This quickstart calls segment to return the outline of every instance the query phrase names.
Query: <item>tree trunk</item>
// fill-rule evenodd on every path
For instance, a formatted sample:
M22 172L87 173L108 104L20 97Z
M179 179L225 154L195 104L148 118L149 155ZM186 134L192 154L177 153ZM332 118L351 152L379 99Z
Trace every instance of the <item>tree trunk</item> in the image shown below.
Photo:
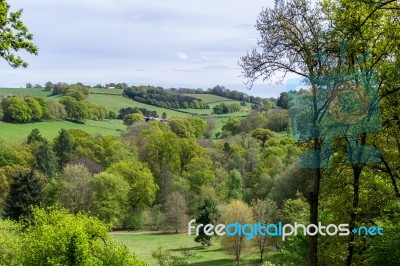
M316 168L315 170L314 168L314 179L313 190L310 194L310 224L313 224L318 225L318 202L320 186L321 174L321 170L320 168ZM312 266L317 266L318 264L318 259L317 255L318 249L318 244L317 242L318 238L318 234L311 236L310 235L309 252L309 264Z
M358 208L359 198L359 181L362 168L363 167L358 165L353 167L353 200L352 209L350 215L350 220L349 227L351 231L354 227L355 229L356 213L356 209ZM348 244L348 248L347 250L348 252L346 260L346 265L349 266L352 264L352 260L354 252L354 239L355 235L351 233L349 237Z

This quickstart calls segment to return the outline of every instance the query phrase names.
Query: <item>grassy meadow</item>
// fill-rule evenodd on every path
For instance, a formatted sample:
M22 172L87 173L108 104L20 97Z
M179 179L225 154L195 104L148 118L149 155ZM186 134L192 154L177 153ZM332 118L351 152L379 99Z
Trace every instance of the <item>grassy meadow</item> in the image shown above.
M6 123L0 121L0 138L8 142L17 142L25 140L28 135L34 128L38 128L43 136L51 140L55 137L62 128L69 129L80 129L85 131L90 134L95 135L97 134L118 136L126 127L120 120L109 120L97 121L89 120L84 124L73 123L73 122L62 120L64 121L51 121L31 123L22 124Z
M115 232L111 234L114 239L126 245L129 249L151 265L157 265L156 261L152 258L152 252L156 250L160 245L165 250L169 250L172 255L181 256L181 250L189 252L188 261L190 265L205 266L215 265L220 266L227 266L236 265L236 263L233 259L233 257L226 254L223 250L218 239L214 239L212 247L203 247L201 244L194 241L194 237L186 234L175 234L151 232ZM259 257L256 249L255 248L243 255L240 265L259 265ZM271 249L268 253L276 253L272 251L273 247Z

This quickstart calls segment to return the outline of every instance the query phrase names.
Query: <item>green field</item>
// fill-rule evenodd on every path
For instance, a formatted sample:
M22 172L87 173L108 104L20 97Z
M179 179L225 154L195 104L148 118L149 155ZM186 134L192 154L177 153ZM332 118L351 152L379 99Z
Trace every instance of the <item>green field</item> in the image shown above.
M194 98L201 99L204 103L208 104L218 102L225 102L230 101L234 102L236 100L233 100L223 97L215 95L209 94L184 94L186 95Z
M108 89L96 88L92 88L91 91L91 93L98 94L107 94L120 95L124 92L123 91L122 89Z
M79 124L68 121L53 121L41 122L22 124L17 124L0 122L0 138L8 142L17 142L25 140L28 135L34 128L38 128L43 136L51 140L55 137L62 128L69 129L80 129L85 131L90 134L94 135L98 134L105 135L112 135L116 136L120 135L121 131L126 128L120 120L111 120L97 121L89 120L84 124Z
M0 88L0 96L12 96L10 95L19 96L33 96L46 97L50 97L50 96L52 92L50 91L44 91L43 89L39 88L33 88L29 89L23 88Z
M236 265L235 261L223 251L221 246L218 240L214 241L212 246L208 247L203 247L201 244L194 241L194 237L186 234L167 234L151 232L130 233L122 232L112 233L112 237L116 240L124 244L140 258L153 265L157 265L151 254L159 246L163 247L163 250L169 250L174 255L181 255L181 251L182 249L189 252L188 262L192 265L203 266L217 265L218 266L227 266ZM255 249L249 253L244 255L240 265L258 265L258 255Z

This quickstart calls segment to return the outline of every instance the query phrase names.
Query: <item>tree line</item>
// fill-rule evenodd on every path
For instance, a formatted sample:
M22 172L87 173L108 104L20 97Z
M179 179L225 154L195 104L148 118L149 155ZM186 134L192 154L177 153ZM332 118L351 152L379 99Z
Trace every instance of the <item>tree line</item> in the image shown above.
M161 87L147 86L134 86L124 89L124 95L136 101L160 107L167 108L179 109L180 108L185 109L189 108L200 109L208 109L209 106L199 99L181 94L175 93L173 91L165 89Z

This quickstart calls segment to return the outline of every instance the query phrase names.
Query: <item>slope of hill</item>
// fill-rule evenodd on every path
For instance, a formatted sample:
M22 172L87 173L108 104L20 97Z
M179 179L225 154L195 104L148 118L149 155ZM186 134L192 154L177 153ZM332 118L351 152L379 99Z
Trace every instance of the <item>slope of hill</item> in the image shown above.
M228 101L237 102L234 100L219 96L210 94L185 94L185 95L202 100L204 103L208 104L218 102L226 102Z
M90 134L95 135L97 134L118 136L127 127L119 120L109 120L97 121L89 120L84 124L79 124L68 121L63 120L61 121L51 121L32 123L21 124L5 123L0 121L0 138L8 142L18 142L24 140L29 135L31 131L35 128L39 129L42 135L51 141L55 137L62 128L69 129L80 129Z

